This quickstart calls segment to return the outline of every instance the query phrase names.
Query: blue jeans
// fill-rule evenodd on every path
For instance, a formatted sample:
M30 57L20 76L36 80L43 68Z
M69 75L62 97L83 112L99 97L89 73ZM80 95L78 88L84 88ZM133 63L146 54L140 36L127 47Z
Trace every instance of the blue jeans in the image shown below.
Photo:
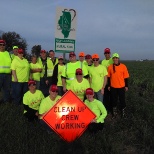
M95 98L103 103L103 93L102 95L101 90L97 91L99 92L94 92L95 96L94 95Z
M28 90L28 83L26 82L21 82L23 83L19 82L12 82L12 88L13 102L18 105L22 104L23 96Z
M11 84L11 75L9 74L4 73L0 73L0 91L1 89L3 93L2 96L2 101L5 102L9 102L11 98L10 96Z

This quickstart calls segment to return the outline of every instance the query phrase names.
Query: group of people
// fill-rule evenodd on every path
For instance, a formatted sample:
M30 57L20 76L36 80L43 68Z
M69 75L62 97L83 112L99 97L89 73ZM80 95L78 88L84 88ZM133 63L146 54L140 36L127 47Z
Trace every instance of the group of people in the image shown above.
M126 106L125 99L125 93L128 89L128 82L129 74L126 66L120 62L120 58L118 53L114 53L111 58L111 53L109 48L104 48L104 53L105 59L100 62L100 58L98 54L92 54L94 55L87 54L86 56L84 52L79 52L79 60L74 52L69 52L69 62L65 63L63 56L55 57L55 52L52 50L49 51L49 56L48 58L46 50L40 50L40 58L33 54L31 57L31 61L30 63L23 57L24 53L23 49L19 49L18 46L13 46L13 54L11 54L5 50L6 41L0 39L0 87L3 91L3 98L0 102L7 102L11 101L16 104L24 104L24 113L25 117L27 117L29 121L33 121L35 119L41 119L44 114L52 108L52 107L68 90L72 90L80 100L84 102L96 115L96 118L92 120L92 121L88 128L95 131L103 129L104 118L108 115L106 114L111 112L112 118L116 118L119 109L122 118L125 116L125 110ZM10 81L12 76L12 82ZM117 103L119 98L119 104Z

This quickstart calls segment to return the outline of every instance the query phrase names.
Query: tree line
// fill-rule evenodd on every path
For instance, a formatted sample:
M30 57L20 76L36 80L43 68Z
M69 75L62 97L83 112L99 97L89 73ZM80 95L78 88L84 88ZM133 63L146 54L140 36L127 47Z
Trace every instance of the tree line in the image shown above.
M27 50L28 43L27 45L26 39L25 39L20 36L21 35L15 32L4 32L0 31L0 39L2 39L6 41L6 49L8 52L12 52L13 48L13 46L18 46L18 47L23 49L25 52L24 57L28 59L30 58L30 54L34 54L38 56L40 55L41 45L34 45L31 50L31 53L28 53Z

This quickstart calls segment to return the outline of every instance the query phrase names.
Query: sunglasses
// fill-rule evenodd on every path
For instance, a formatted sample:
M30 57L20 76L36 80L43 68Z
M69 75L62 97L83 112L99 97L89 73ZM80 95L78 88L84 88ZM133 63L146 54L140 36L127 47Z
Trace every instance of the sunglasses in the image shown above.
M76 73L76 75L84 75L81 73Z
M57 60L64 60L61 58L59 59Z
M93 61L99 61L99 59L93 59Z
M0 44L0 46L5 46L5 44Z
M109 52L105 52L104 54L111 54Z
M58 93L58 90L51 90L51 92L55 92Z
M36 84L31 84L28 86L36 86Z
M25 54L22 52L17 52L20 54Z

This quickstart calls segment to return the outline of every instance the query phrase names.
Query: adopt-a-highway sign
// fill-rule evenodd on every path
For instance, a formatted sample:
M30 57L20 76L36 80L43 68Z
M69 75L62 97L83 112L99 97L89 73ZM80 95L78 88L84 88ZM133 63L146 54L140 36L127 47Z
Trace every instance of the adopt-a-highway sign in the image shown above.
M54 130L61 138L68 142L72 142L73 141L82 135L83 131L84 132L91 121L91 120L95 118L96 116L78 97L70 90L69 90L50 110L43 116L43 120L48 124L50 128Z
M75 10L74 9L70 9L66 8L57 7L56 12L56 17L55 34L55 52L61 52L65 53L66 52L70 52L75 51L75 47L76 31L76 20L77 14Z

